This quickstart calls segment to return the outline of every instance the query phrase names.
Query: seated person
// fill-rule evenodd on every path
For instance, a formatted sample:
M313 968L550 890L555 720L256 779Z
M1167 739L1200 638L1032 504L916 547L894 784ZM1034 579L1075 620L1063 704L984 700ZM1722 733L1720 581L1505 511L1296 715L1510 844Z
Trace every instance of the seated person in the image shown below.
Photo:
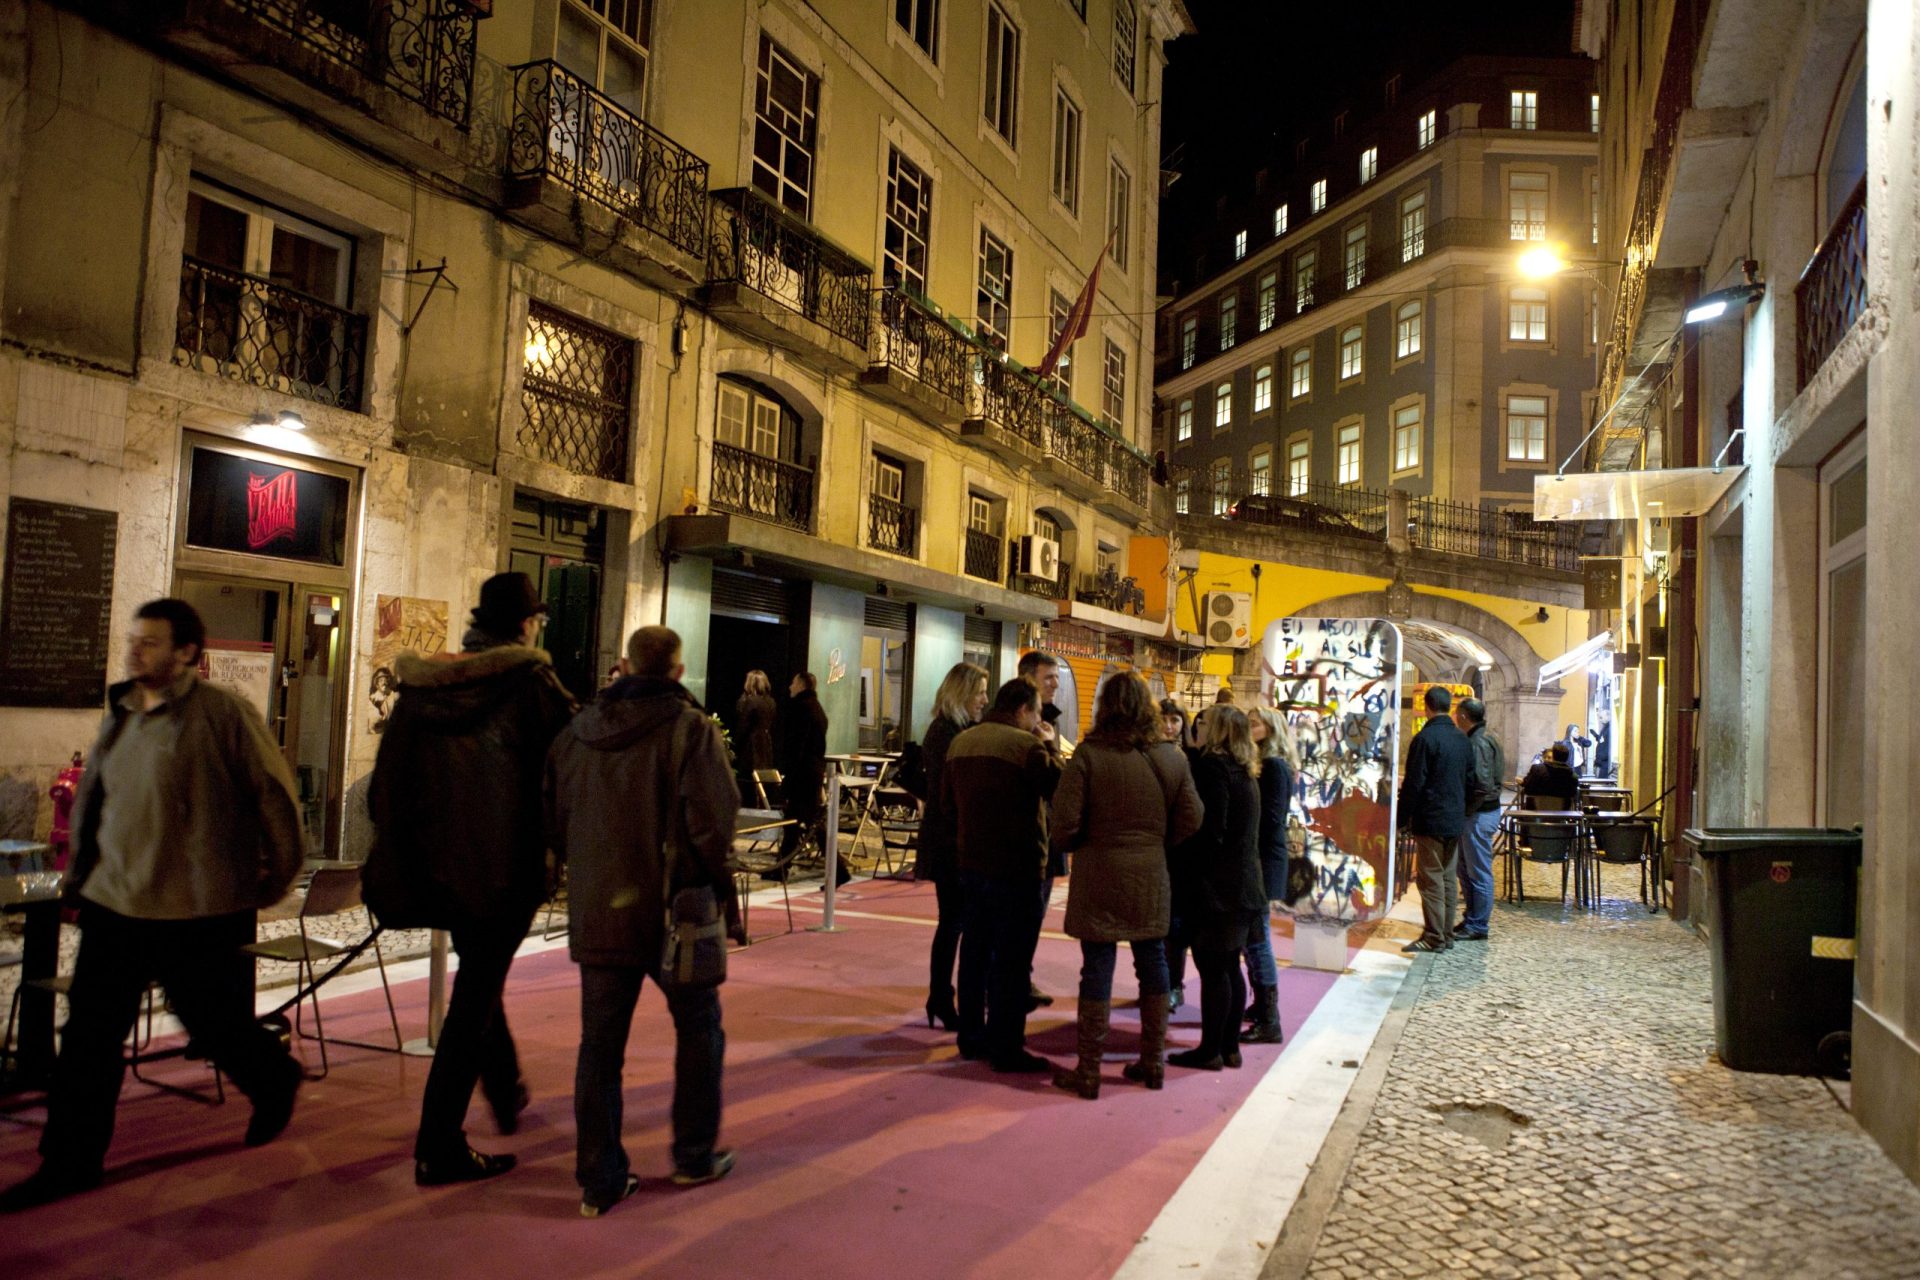
M1557 742L1548 747L1543 758L1532 766L1522 782L1522 804L1526 808L1568 810L1575 808L1579 788L1577 776L1568 763L1568 748L1562 743Z

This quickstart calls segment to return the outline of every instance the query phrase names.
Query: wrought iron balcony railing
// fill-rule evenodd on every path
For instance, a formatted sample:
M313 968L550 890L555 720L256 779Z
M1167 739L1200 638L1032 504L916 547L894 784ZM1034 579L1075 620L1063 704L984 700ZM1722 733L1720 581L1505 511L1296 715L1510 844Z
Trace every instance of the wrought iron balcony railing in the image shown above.
M918 513L916 509L904 503L875 494L869 497L869 544L875 549L906 555L913 555L918 524Z
M965 532L964 571L969 576L995 582L999 581L1001 566L1005 557L1003 550L1004 540L999 536L986 531L969 527Z
M936 393L965 404L980 351L971 340L911 292L896 286L879 289L876 295L877 322L873 331L872 367L894 369Z
M175 362L339 408L358 410L361 403L367 318L290 288L189 256L183 260L175 333Z
M709 243L709 284L741 284L863 349L868 347L871 319L871 268L832 244L809 225L780 208L752 188L732 188L711 193L713 220Z
M552 60L514 67L513 111L507 158L508 178L545 178L561 183L698 258L706 253L708 164Z
M715 509L748 516L805 533L812 532L814 505L814 471L797 465L773 459L732 445L715 443L712 448L712 464L709 502Z
M1867 230L1866 183L1863 177L1803 272L1796 288L1796 345L1797 387L1804 388L1856 321L1864 306L1866 295L1866 246Z
M1145 507L1148 502L1150 475L1150 461L1116 440L1110 444L1106 465L1105 487L1138 506Z
M968 416L985 422L1004 431L1038 450L1044 447L1045 420L1054 405L1050 394L1022 372L1000 359L996 352L981 350L975 384L969 394Z
M1050 401L1043 419L1043 451L1094 484L1100 484L1104 476L1105 456L1112 441L1093 424L1080 416L1069 406L1059 401Z
M1052 580L1019 574L1017 562L1011 565L1007 582L1013 590L1043 599L1058 601L1071 599L1073 595L1073 563L1061 560L1057 566L1056 577Z
M419 104L429 112L464 128L469 122L475 64L476 7L467 0L219 0L222 5Z

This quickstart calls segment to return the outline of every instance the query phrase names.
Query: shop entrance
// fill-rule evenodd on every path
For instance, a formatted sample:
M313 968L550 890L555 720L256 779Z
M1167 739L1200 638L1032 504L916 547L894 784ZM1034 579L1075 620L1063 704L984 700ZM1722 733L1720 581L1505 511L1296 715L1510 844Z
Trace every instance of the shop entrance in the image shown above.
M560 681L577 699L590 700L604 684L605 669L599 661L599 620L604 562L605 517L597 508L545 499L529 493L515 493L508 570L526 573L550 609L546 626L538 643L548 652Z
M912 612L910 606L888 598L870 597L865 601L860 671L859 746L863 752L894 752L912 735L909 704Z
M773 759L755 760L736 708L750 670L765 672L776 706L785 707L792 676L806 667L807 584L715 567L712 580L706 675L707 709L719 715L733 745L742 795L754 799L752 769L775 766Z

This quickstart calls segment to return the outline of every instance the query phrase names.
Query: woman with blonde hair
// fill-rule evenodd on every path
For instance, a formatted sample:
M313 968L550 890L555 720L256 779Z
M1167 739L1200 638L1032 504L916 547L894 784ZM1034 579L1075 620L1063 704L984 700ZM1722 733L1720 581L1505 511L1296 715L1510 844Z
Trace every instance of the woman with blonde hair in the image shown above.
M1214 1071L1240 1065L1238 1031L1246 994L1239 961L1267 907L1257 848L1260 796L1257 778L1261 764L1250 735L1247 716L1232 705L1218 704L1205 714L1206 744L1194 761L1192 775L1206 816L1198 833L1181 847L1172 866L1176 909L1187 931L1195 967L1201 979L1201 1041L1194 1049L1167 1056L1169 1064Z
M937 1021L945 1030L957 1030L958 1015L955 1003L954 969L964 912L956 859L956 833L933 800L938 797L947 754L956 735L979 721L988 700L988 674L982 667L962 661L951 668L937 690L932 715L921 744L925 789L914 871L916 879L933 880L936 892L937 924L929 955L930 979L926 1011L930 1028Z
M744 745L741 767L748 781L752 781L754 771L774 767L772 733L776 716L776 705L772 697L769 679L763 670L755 669L746 674L743 691L736 703L738 740Z
M1052 803L1051 834L1055 849L1073 853L1064 930L1080 941L1083 960L1078 999L1078 1060L1074 1070L1055 1073L1054 1085L1087 1099L1098 1098L1102 1052L1108 1032L1118 943L1128 942L1138 987L1141 1028L1140 1060L1125 1067L1125 1076L1155 1090L1162 1086L1168 1007L1168 977L1164 947L1171 915L1171 891L1166 850L1200 829L1200 801L1179 743L1166 740L1158 705L1144 679L1125 670L1109 677L1097 693L1094 724L1066 763Z
M1296 773L1291 732L1278 711L1260 707L1249 714L1250 736L1259 757L1259 829L1257 845L1267 906L1245 950L1246 975L1253 997L1245 1013L1245 1021L1252 1025L1239 1035L1242 1043L1280 1043L1284 1037L1278 1010L1278 972L1272 949L1270 903L1285 896L1288 867L1287 818Z

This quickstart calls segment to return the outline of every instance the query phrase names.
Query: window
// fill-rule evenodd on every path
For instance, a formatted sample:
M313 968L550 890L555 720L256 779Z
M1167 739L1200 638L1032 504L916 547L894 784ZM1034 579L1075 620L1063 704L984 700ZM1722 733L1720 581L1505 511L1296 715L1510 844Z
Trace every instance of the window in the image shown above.
M1052 195L1070 212L1077 215L1079 210L1082 120L1082 111L1061 86L1056 85L1051 180Z
M1260 365L1254 374L1253 389L1252 412L1259 413L1271 408L1273 374L1272 365Z
M1233 259L1237 261L1245 257L1248 243L1248 233L1243 229L1235 233L1232 244Z
M918 515L906 500L906 463L875 450L869 456L868 543L876 549L908 556L915 554Z
M1362 221L1351 226L1346 231L1344 249L1344 272L1346 287L1349 291L1359 288L1365 278L1368 241L1368 230L1366 222Z
M1509 292L1509 341L1545 343L1548 339L1548 296L1545 287L1514 287Z
M1277 314L1277 272L1268 272L1259 277L1257 289L1257 327L1260 332L1264 332L1274 325Z
M1117 159L1110 159L1108 193L1108 215L1107 224L1110 242L1108 256L1118 269L1127 269L1129 254L1131 185L1130 175Z
M1590 242L1597 247L1600 242L1600 202L1599 177L1597 173L1589 175L1590 223Z
M993 499L980 494L969 492L969 505L968 528L974 531L991 535L996 534Z
M1275 207L1273 215L1273 235L1277 237L1283 235L1287 232L1289 223L1289 207L1285 202Z
M1588 346L1597 347L1599 343L1600 316L1598 291L1590 287L1587 294L1587 305L1589 321L1589 333Z
M1059 522L1051 515L1036 510L1032 515L1030 523L1030 531L1033 536L1051 541L1057 545L1061 544L1061 530Z
M1404 359L1419 354L1423 346L1423 305L1421 301L1415 300L1403 304L1397 309L1396 316L1395 359Z
M719 405L716 438L720 444L747 451L762 457L783 460L788 459L798 448L798 418L782 402L741 384L723 378L718 381Z
M621 107L637 115L645 115L643 91L650 38L650 5L639 0L574 0L560 5L555 47L555 60Z
M938 35L939 0L894 0L894 22L936 65L939 60Z
M1105 354L1103 384L1103 412L1107 425L1123 432L1126 419L1126 352L1120 344L1108 339L1105 344Z
M932 206L931 181L919 168L893 147L889 146L882 275L886 286L904 286L924 296L926 292L927 240Z
M1011 310L1014 258L1012 249L985 227L980 230L976 306L976 327L987 344L1001 351L1007 351L1010 342Z
M1359 161L1359 181L1363 184L1371 181L1377 176L1378 166L1378 147L1369 147L1362 151Z
M1590 132L1599 133L1601 126L1600 95L1596 93L1590 94L1589 125Z
M1310 437L1303 436L1289 442L1287 456L1287 492L1290 497L1306 494L1310 481Z
M1223 382L1216 388L1215 399L1214 428L1216 432L1230 428L1232 424L1232 382Z
M1237 295L1229 294L1221 299L1219 306L1219 349L1224 352L1234 346L1237 339Z
M1364 335L1362 325L1352 325L1341 331L1339 342L1339 377L1342 382L1361 376L1363 370L1363 357Z
M1324 178L1313 182L1310 188L1310 211L1316 213L1325 209L1327 202L1327 183Z
M1191 368L1195 361L1197 352L1197 317L1190 316L1183 321L1181 329L1180 365L1183 370Z
M1507 401L1507 460L1518 462L1544 462L1546 458L1547 418L1547 399L1542 396L1508 396Z
M1249 479L1249 493L1263 495L1270 493L1271 449L1263 448L1254 452L1250 458Z
M1432 145L1436 137L1436 111L1428 110L1418 117L1416 125L1416 137L1417 149L1424 149Z
M1422 409L1417 403L1394 410L1393 422L1393 470L1397 473L1419 469L1422 458Z
M760 461L796 463L800 450L801 424L798 415L783 402L755 388L723 377L718 381L717 416L709 498L715 508L764 518L810 531L813 501L810 481Z
M1290 364L1290 397L1296 399L1307 396L1311 391L1311 348L1302 346L1293 353Z
M1116 77L1131 96L1135 90L1135 75L1137 55L1137 14L1133 0L1114 0L1114 15L1113 71Z
M1211 468L1210 479L1210 514L1217 517L1225 515L1229 504L1232 468L1230 459L1222 458L1214 461Z
M1020 63L1020 33L1002 8L989 0L987 7L987 32L984 83L983 113L988 126L1011 146L1016 141Z
M524 352L522 401L526 416L518 440L528 455L578 473L618 481L629 480L628 454L634 345L629 339L537 301L529 301Z
M1182 476L1176 480L1175 485L1174 502L1176 514L1184 515L1190 514L1191 502L1191 478Z
M1510 92L1510 128L1532 130L1537 128L1537 92L1532 90L1518 90Z
M1337 483L1344 486L1359 484L1361 479L1361 425L1356 422L1338 428L1336 440Z
M1180 443L1190 440L1193 434L1194 404L1192 398L1186 398L1179 401L1176 412L1176 438Z
M1539 172L1518 172L1509 174L1510 239L1516 241L1542 241L1546 239L1548 189L1548 174Z
M752 184L785 208L802 218L809 217L820 92L820 79L763 32L760 42L756 92L756 113Z
M1410 193L1400 203L1400 230L1402 261L1409 262L1424 254L1427 219L1426 196L1424 191Z
M1296 314L1303 312L1314 305L1314 287L1317 264L1317 251L1310 248L1299 251L1296 255L1294 265Z
M1049 319L1048 340L1049 348L1057 340L1067 325L1072 307L1072 300L1057 290L1049 290ZM1078 341L1068 345L1049 380L1063 396L1071 398L1071 384L1074 349Z
M1335 138L1343 137L1349 117L1348 111L1340 111L1334 115L1332 123L1332 131Z

